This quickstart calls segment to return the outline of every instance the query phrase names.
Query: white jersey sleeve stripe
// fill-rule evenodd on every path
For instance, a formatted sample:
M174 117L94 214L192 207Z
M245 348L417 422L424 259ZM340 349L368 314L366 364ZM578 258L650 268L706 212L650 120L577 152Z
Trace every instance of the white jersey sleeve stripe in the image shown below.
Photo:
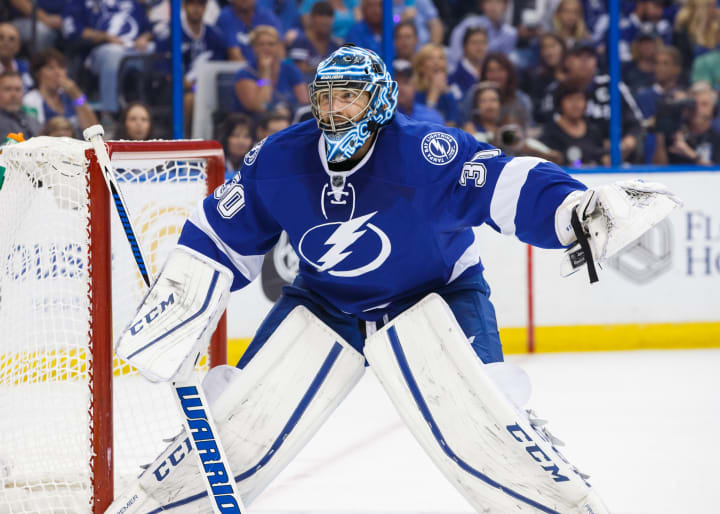
M502 234L509 235L515 234L515 218L521 189L525 183L530 170L538 164L546 160L533 157L516 157L509 161L503 168L498 178L490 205L490 217L500 229Z
M209 223L205 214L203 202L201 201L199 206L192 212L189 221L209 237L220 251L227 256L230 261L235 267L247 280L251 282L260 274L262 265L264 259L264 255L243 255L235 251L226 244L217 234Z
M467 269L477 264L480 260L481 248L474 228L473 231L473 241L458 259L455 263L451 273L451 275L447 282L448 284L454 281L458 277Z

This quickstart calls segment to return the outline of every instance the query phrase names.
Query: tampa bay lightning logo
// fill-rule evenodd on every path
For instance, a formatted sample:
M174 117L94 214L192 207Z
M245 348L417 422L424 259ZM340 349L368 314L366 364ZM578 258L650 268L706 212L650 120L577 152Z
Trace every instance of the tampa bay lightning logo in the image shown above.
M250 151L248 151L244 158L244 164L247 166L251 166L255 161L262 146L265 142L267 138L264 138L253 146Z
M301 257L319 272L326 272L330 275L338 277L356 277L372 271L380 267L391 253L391 243L387 235L379 228L368 221L378 213L376 211L369 214L342 222L330 222L313 227L304 233L299 243L298 248Z
M426 160L432 164L437 165L443 165L452 161L458 153L458 144L454 137L444 132L431 132L424 137L421 143L421 147L422 153Z

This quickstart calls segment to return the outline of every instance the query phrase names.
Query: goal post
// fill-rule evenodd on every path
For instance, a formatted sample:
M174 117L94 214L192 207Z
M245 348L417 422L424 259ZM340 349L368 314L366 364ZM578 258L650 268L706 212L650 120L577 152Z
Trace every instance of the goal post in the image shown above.
M174 436L182 427L167 384L150 384L112 354L113 340L130 320L145 291L118 218L111 207L105 182L90 145L79 140L41 137L4 148L5 180L0 192L0 402L5 411L0 417L0 513L101 512L113 501L113 489L132 481L162 449L162 439ZM225 164L221 146L214 141L109 141L108 151L154 276L158 274L192 208L224 181ZM198 362L197 374L227 361L224 315L211 341L209 353Z

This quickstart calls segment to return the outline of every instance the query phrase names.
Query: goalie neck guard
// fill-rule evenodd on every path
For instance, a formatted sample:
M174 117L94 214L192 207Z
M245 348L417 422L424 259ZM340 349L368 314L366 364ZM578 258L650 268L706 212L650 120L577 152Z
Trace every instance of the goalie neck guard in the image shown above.
M322 131L325 141L327 162L341 162L351 158L378 128L389 123L393 116L397 105L397 84L392 78L384 63L377 54L369 50L346 43L319 64L314 81L309 86L309 93L313 115ZM348 108L359 102L364 102L367 96L367 107L354 115L348 115ZM333 101L341 102L340 108L334 108Z

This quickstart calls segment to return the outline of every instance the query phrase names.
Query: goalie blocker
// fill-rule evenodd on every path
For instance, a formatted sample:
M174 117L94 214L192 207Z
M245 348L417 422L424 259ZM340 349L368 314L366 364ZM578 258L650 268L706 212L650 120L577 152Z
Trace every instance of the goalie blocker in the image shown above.
M117 341L115 350L118 356L134 365L143 376L154 382L173 381L182 379L191 373L198 355L206 346L229 300L232 275L227 269L184 247L179 246L172 252L158 278L144 298L135 316Z

